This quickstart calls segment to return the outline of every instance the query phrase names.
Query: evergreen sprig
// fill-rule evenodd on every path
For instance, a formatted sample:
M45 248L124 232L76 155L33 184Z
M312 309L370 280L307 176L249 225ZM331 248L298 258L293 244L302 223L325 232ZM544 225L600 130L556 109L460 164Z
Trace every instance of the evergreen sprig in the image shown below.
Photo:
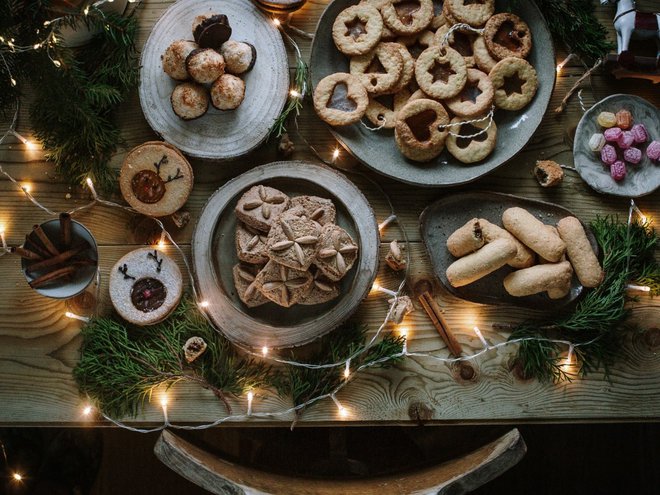
M286 131L286 125L290 115L295 112L294 118L298 116L303 107L303 101L308 91L311 86L309 82L309 71L308 66L305 61L298 57L294 79L294 85L295 95L290 94L287 102L282 112L274 122L269 131L269 136L273 135L277 138L281 137Z
M405 337L399 337L389 334L365 351L365 343L367 327L363 325L348 324L336 330L332 334L322 338L318 345L320 350L310 357L304 360L299 358L294 350L291 354L290 360L302 363L313 364L324 364L340 362L344 361L353 355L358 354L351 362L351 369L354 373L358 368L375 366L387 368L401 361L402 357L397 355L402 352ZM291 365L286 365L285 369L273 376L272 382L281 397L291 397L295 406L300 406L317 397L326 395L338 388L346 379L343 375L345 367L320 368L314 369ZM299 409L296 415L296 420L300 418L304 411Z
M79 11L66 11L48 28L44 28L44 22L52 18L51 0L29 0L22 2L10 0L0 0L0 36L15 38L15 45L30 45L42 41L51 27L58 42L47 44L38 50L20 51L3 50L2 54L19 85L17 89L11 85L5 65L0 62L0 110L5 116L20 95L18 89L28 84L35 94L30 110L31 123L36 137L42 142L48 160L53 161L64 179L72 183L81 183L88 176L103 189L114 187L115 174L107 165L121 141L121 132L114 119L117 107L138 84L138 59L135 44L138 28L137 18L132 14L125 17L114 13L105 13L96 7L91 7L87 15ZM85 47L70 48L62 45L61 28L66 27L77 29L83 26L98 32ZM57 60L61 66L57 68L53 60Z
M112 318L95 318L82 329L81 358L73 373L81 393L95 402L102 411L113 417L136 416L156 387L169 387L180 381L192 382L212 391L224 404L229 414L231 410L225 395L229 394L238 395L248 389L265 385L269 372L269 368L250 359L240 358L229 343L217 333L199 312L191 299L184 299L172 315L163 322L149 327L137 327ZM187 339L193 336L203 337L208 346L206 352L190 364L185 361L183 347Z
M529 321L521 324L511 333L510 340L529 337L542 339L550 337L572 341L580 376L603 369L607 378L611 366L621 354L621 348L626 332L633 328L625 322L628 316L626 287L629 282L651 286L651 295L658 295L660 286L660 267L653 255L658 243L658 234L647 224L633 223L629 226L614 217L598 217L591 226L603 254L604 281L596 288L588 292L573 310L560 315L554 320L539 322ZM520 343L518 354L525 375L544 381L558 382L570 378L561 365L561 353L566 348L562 344L539 340L530 340Z

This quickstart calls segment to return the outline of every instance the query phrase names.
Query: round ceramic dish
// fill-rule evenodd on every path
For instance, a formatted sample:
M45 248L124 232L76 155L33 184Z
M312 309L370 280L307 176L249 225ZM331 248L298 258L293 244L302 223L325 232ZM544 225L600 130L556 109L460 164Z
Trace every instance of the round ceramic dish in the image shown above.
M95 278L97 270L97 265L81 266L68 281L58 283L54 283L38 288L33 289L38 293L44 296L57 299L66 299L77 295L84 291ZM98 251L96 242L93 236L89 230L79 222L72 220L71 223L72 245L86 240L90 246L85 252L81 253L98 263ZM51 240L59 239L60 235L60 223L59 219L53 219L41 224L42 229ZM38 272L31 274L27 273L27 268L29 261L23 258L21 263L21 267L27 282L31 282L43 273ZM31 245L29 240L31 236L28 236L28 240L25 245L26 249L31 249Z
M597 192L633 198L650 194L660 186L660 165L653 163L645 154L646 147L651 141L660 139L660 110L646 100L637 96L622 94L616 94L605 98L594 105L584 114L577 126L573 148L575 168L585 182ZM642 159L639 164L635 165L626 164L627 173L625 178L621 181L616 181L610 176L609 166L603 164L600 158L600 153L591 151L588 145L589 138L595 133L602 133L603 129L597 124L597 116L604 111L615 113L623 109L630 111L633 116L634 123L643 123L649 135L648 141L641 146L642 152Z
M474 164L466 165L453 158L446 150L437 158L427 163L420 163L407 160L398 150L391 130L370 131L360 124L331 128L332 133L346 149L364 164L385 175L410 184L425 186L445 187L468 183L501 166L521 150L531 138L540 123L548 105L555 84L555 55L551 36L544 19L533 0L515 2L515 6L511 6L508 1L496 0L496 12L504 12L510 9L527 23L532 31L533 47L528 60L536 69L539 81L538 91L530 104L522 110L513 112L497 109L495 116L498 132L496 149L484 160ZM337 15L350 5L357 4L358 0L335 0L326 9L319 21L312 46L310 65L312 82L314 87L327 75L337 72L348 72L349 58L337 50L332 39L332 25Z
M201 297L210 303L206 311L213 322L229 339L239 344L258 349L263 347L278 348L304 345L329 332L348 318L371 289L378 267L379 234L374 214L365 197L346 177L330 168L306 162L289 161L272 163L257 167L228 182L213 194L201 213L193 237L193 262L196 282ZM332 200L337 211L337 224L348 231L359 247L359 255L353 267L340 283L340 297L327 303L309 306L295 305L287 309L270 303L250 309L241 302L235 290L231 268L238 262L235 244L236 219L234 208L241 195L251 187L260 184L275 187L290 196L315 195Z
M512 195L487 192L466 192L448 196L429 205L422 213L420 220L420 230L435 273L447 290L458 297L472 302L500 305L505 304L545 310L557 309L569 304L578 298L584 289L574 274L569 294L565 298L553 300L544 293L521 297L515 297L508 294L504 288L503 281L506 276L515 270L507 265L472 283L461 287L453 287L446 278L446 268L457 259L447 249L446 245L447 239L454 231L473 218L483 218L500 227L502 215L505 210L512 207L524 208L544 223L554 225L562 218L575 215L567 209L555 204L528 199ZM598 245L589 228L583 225L594 251L598 254Z
M166 10L154 26L142 50L139 93L142 110L150 127L165 140L190 156L201 158L222 160L235 158L247 153L263 143L274 120L279 116L288 96L289 74L286 51L279 31L252 2L244 0L179 0ZM192 39L192 23L196 16L213 12L227 14L232 30L231 39L249 42L255 46L257 54L256 62L252 70L240 76L246 83L244 102L234 111L219 111L210 105L206 114L194 120L185 121L176 116L171 106L170 95L178 83L163 72L161 56L172 42L179 39Z

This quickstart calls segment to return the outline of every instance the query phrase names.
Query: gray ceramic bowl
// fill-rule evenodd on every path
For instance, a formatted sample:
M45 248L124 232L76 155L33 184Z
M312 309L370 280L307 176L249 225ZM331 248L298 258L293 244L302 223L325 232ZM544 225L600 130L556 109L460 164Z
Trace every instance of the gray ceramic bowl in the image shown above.
M96 242L93 236L89 230L79 222L72 220L72 245L84 241L88 242L90 246L87 250L82 253L97 262L96 265L83 266L73 274L75 275L67 281L58 282L39 288L33 289L38 293L47 297L58 299L66 299L77 295L84 291L90 283L94 280L97 269L98 262L98 250ZM48 237L57 245L55 241L60 235L60 224L59 219L54 219L41 224L42 228ZM39 276L42 272L37 272L33 274L29 274L26 269L28 265L29 261L22 259L22 269L28 283ZM31 245L30 240L33 234L31 234L26 242L25 247L30 250Z
M533 47L528 60L536 69L539 81L539 88L532 102L522 110L514 112L498 110L495 115L498 132L496 149L484 160L471 165L462 164L445 151L436 159L428 163L420 163L407 160L399 151L395 143L392 130L369 131L359 123L349 126L330 128L335 137L349 152L366 165L383 174L406 183L423 186L440 187L453 186L470 182L501 166L519 152L529 141L540 123L548 105L555 83L555 56L552 39L544 18L534 2L530 0L516 2L514 7L506 0L496 0L496 12L506 12L510 10L521 17L530 26L533 36ZM335 0L326 8L319 21L312 46L310 65L312 83L314 87L327 75L337 72L348 72L349 58L337 50L332 39L332 25L337 15L350 5L357 4L359 0Z
M576 169L584 181L597 192L626 197L637 197L649 194L656 190L660 185L660 164L655 164L646 156L645 149L653 139L660 139L660 111L653 105L641 97L624 94L616 94L605 98L597 103L584 114L577 127L574 143L574 160ZM598 114L604 111L615 113L623 108L631 112L635 123L643 123L647 129L649 140L638 147L642 150L642 161L636 165L627 165L627 175L623 180L618 182L611 178L609 168L600 161L600 153L592 152L588 145L589 138L595 133L602 133L603 129L598 125L597 120Z

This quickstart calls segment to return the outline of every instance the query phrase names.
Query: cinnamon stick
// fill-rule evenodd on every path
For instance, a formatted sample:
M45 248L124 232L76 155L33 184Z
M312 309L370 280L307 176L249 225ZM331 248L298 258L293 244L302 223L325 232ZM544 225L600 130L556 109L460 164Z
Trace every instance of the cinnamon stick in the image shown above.
M423 308L428 315L439 334L447 346L450 353L451 354L456 357L460 357L462 353L462 349L459 343L451 332L442 314L441 308L427 290L419 296L419 300Z
M33 225L33 231L38 237L42 243L49 253L53 256L60 254L59 250L55 246L43 230L40 225Z
M34 288L38 288L42 286L59 280L72 274L76 271L76 266L68 266L50 272L43 275L35 279L29 283L30 287Z
M72 258L84 250L87 249L88 245L87 243L79 245L78 247L69 250L47 259L34 263L27 267L28 272L33 272L45 269L57 265L66 261Z
M71 242L71 235L72 229L71 218L70 214L66 213L61 213L59 216L60 225L60 229L62 248L65 250L69 249Z
M23 247L30 245L30 249L37 254L43 259L51 257L51 254L41 246L39 244L36 240L31 239L29 235L25 235L25 241Z
M37 253L36 253L23 247L11 247L10 252L18 255L25 259L38 261L44 258Z

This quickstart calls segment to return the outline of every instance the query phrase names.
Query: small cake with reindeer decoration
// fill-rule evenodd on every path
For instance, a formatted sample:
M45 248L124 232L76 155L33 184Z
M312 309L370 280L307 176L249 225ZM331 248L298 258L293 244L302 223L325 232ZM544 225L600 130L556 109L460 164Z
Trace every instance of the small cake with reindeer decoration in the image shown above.
M193 187L193 170L189 163L177 148L167 143L159 141L151 141L139 145L128 153L124 161L120 175L120 186L123 197L134 209L143 214L155 217L161 217L173 214L185 204Z

